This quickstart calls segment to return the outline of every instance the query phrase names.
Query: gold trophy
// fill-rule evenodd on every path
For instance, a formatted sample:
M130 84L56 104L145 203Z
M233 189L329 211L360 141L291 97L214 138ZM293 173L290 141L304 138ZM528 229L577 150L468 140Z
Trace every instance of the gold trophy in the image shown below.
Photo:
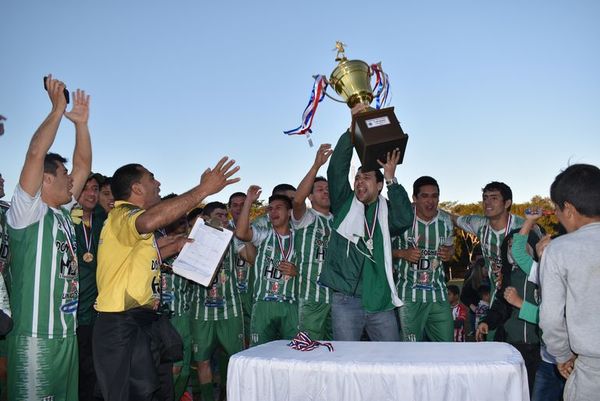
M408 138L402 129L394 113L393 107L376 110L370 107L367 111L358 114L353 117L351 128L352 140L363 167L368 170L381 168L376 160L386 161L387 153L397 148L400 149L400 158L398 164L402 163ZM335 61L339 63L331 74L328 84L343 98L343 101L351 108L360 103L369 106L374 98L373 89L371 85L371 78L374 73L374 69L362 60L348 60L345 55L344 43L338 41L336 45L337 53ZM380 69L380 63L376 66Z

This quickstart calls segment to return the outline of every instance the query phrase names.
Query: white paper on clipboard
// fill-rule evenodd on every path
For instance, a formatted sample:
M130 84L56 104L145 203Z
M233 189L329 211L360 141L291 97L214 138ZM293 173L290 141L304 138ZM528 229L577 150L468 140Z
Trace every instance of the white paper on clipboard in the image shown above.
M174 273L184 277L205 286L209 285L233 236L233 232L227 229L218 229L208 225L201 219L198 218L191 231L189 238L193 239L193 242L185 244L172 265Z

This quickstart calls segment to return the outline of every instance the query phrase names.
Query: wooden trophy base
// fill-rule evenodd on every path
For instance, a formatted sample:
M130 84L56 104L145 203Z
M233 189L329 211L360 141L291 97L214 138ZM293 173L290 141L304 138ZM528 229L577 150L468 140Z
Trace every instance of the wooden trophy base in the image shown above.
M394 107L377 110L369 111L358 114L353 117L351 130L352 136L352 141L361 162L363 170L374 170L382 167L376 162L379 160L385 162L387 158L387 153L392 151L397 148L400 149L400 157L398 164L402 164L408 139L408 135L404 133L394 113Z

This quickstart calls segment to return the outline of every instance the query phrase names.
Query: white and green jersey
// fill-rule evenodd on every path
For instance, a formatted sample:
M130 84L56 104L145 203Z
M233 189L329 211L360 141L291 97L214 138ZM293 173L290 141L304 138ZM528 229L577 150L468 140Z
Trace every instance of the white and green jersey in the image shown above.
M245 247L245 243L234 236L232 240L232 246L235 252L235 268L237 280L237 286L239 294L245 294L251 291L251 284L250 279L251 265L246 261L239 256L239 252ZM229 229L235 232L235 224L233 220L229 220Z
M294 244L296 256L297 266L299 270L298 281L298 298L308 301L327 303L331 302L329 288L318 285L318 280L324 265L327 248L331 231L332 214L325 215L309 207L299 221L292 219L294 230Z
M170 310L174 316L181 316L189 312L191 306L192 288L192 282L189 280L171 271L167 272L162 272L161 275L164 281L161 296L161 302L168 305ZM169 259L164 263L170 265L175 258L175 257Z
M271 227L263 227L253 226L253 235L252 242L257 248L257 253L254 265L254 279L253 288L255 301L296 302L296 277L284 276L278 268L279 264L282 260L288 260L295 264L294 241L294 231L290 228L290 234L285 236L281 236Z
M495 230L490 226L488 217L477 215L460 216L457 221L457 225L462 229L477 236L480 242L491 285L490 291L492 296L495 294L496 288L499 284L498 279L502 267L501 248L502 243L507 234L523 225L525 219L513 214L509 214L508 222L506 227L500 230Z
M11 251L11 302L14 324L12 334L42 338L62 338L75 335L79 290L75 232L69 211L64 207L57 209L51 208L43 202L39 192L31 198L21 187L17 185L7 217L9 228L9 243Z
M238 290L236 268L237 254L233 242L231 242L226 251L222 262L209 286L205 287L198 284L193 285L192 310L192 317L197 320L210 321L216 321L242 317L242 309L241 302Z
M0 200L0 274L6 279L8 279L8 264L10 259L9 248L9 242L8 227L6 219L6 214L10 205Z
M425 221L417 217L415 212L412 227L399 236L393 239L393 249L407 249L413 247L419 248L421 257L417 263L412 263L404 259L400 259L394 263L399 274L397 287L400 298L405 301L418 302L441 302L447 299L446 279L442 262L437 253L441 246L451 246L453 239L453 225L450 215L442 210L438 210L438 214L431 221Z

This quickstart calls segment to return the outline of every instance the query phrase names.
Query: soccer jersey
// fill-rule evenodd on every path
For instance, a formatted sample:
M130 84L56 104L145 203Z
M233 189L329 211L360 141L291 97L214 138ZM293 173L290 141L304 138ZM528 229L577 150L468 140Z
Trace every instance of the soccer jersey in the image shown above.
M298 279L298 298L310 301L328 303L330 302L329 288L318 285L318 279L323 267L331 230L331 223L334 215L325 215L309 207L299 221L293 219L294 235L294 245L299 272Z
M161 303L166 304L171 312L174 316L181 316L190 311L193 286L193 282L171 271L162 272L163 282L163 289L161 295ZM165 262L170 265L174 259L174 257Z
M78 278L78 268L76 256L77 247L75 233L69 211L64 207L56 209L50 207L42 201L40 191L32 197L17 185L7 217L9 229L9 244L11 251L11 304L14 323L13 334L47 339L62 338L75 335L79 291Z
M139 307L154 308L158 302L160 289L160 264L157 246L153 233L142 234L138 233L135 223L144 210L130 203L122 201L117 201L114 208L110 212L101 233L98 254L97 280L98 294L96 309L101 312L120 312Z
M199 285L194 285L194 294L192 304L192 317L197 320L208 321L214 321L225 320L233 318L242 317L241 300L238 292L236 266L237 255L233 241L228 247L223 258L222 262L215 275L211 283L206 287Z
M257 253L254 268L254 300L259 301L296 302L296 277L284 276L278 268L280 261L287 260L293 262L295 258L293 242L294 231L290 229L290 234L285 236L278 235L272 227L260 227L254 226L252 242L257 248Z
M437 216L428 222L420 219L415 213L412 227L394 240L393 249L406 249L412 247L418 247L421 255L419 260L416 264L403 259L396 260L396 266L399 274L397 287L400 298L406 301L419 302L431 302L446 301L447 293L445 275L442 261L438 255L439 248L444 245L448 246L452 245L453 231L453 226L450 215L439 209Z
M456 305L452 306L452 316L454 323L454 342L465 342L465 326L467 321L468 313L466 306L459 302Z
M9 249L9 243L8 226L6 220L6 214L10 205L0 200L0 273L6 278L8 275Z
M480 242L485 263L488 270L488 274L490 279L492 299L499 284L498 279L501 271L502 261L500 249L503 241L507 234L523 225L524 219L511 213L506 227L500 230L495 230L490 226L488 217L477 215L460 216L457 221L457 225L462 229L477 236Z

